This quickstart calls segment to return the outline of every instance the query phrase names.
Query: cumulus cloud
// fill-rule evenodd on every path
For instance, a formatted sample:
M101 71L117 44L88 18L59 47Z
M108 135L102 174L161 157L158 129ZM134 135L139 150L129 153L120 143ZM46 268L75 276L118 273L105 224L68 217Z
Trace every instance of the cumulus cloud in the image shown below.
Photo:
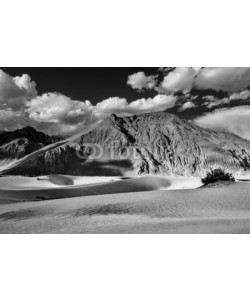
M24 112L25 106L28 101L37 95L36 84L27 74L23 74L22 76L12 77L1 70L0 71L0 130L12 130L18 127L22 127L26 125L27 121L26 116Z
M214 111L203 116L199 117L194 120L197 124L203 127L208 128L215 130L219 130L231 132L242 137L246 139L250 139L250 106L246 105L247 106L241 106L239 107L218 109Z
M236 67L215 67L211 68L202 68L194 82L196 87L200 89L213 89L218 91L221 90L231 92L240 91L249 87L250 75L250 68L244 67L246 68Z
M93 106L89 100L81 101L72 99L64 95L57 93L47 93L37 96L36 85L27 74L17 77L13 77L0 70L0 124L1 128L10 130L29 125L52 134L69 135L77 133L84 130L89 126L96 123L104 118L111 113L124 114L128 115L146 112L164 110L175 105L177 98L172 95L158 95L153 98L142 98L129 103L125 98L113 97L104 100ZM142 72L130 76L130 82L135 88L140 89L145 87L149 88L155 86L155 76L147 76Z
M167 72L165 72L165 67L158 70L165 75L161 83L157 84L155 80L154 76L147 77L142 71L129 76L128 83L134 88L140 90L144 88L152 89L153 88L159 92L172 93L181 91L185 94L192 90L194 88L202 90L206 90L211 89L216 91L233 92L238 92L247 89L250 85L250 67L202 67L204 68L196 67L179 67L175 68L167 68Z
M36 87L36 83L26 74L25 74L20 77L12 77L1 70L0 71L0 109L10 109L14 111L22 110L28 100L31 99L37 95Z
M29 114L30 118L38 122L60 123L60 122L68 124L73 124L78 123L83 120L85 115L90 113L92 109L92 104L88 101L83 102L79 101L74 101L70 98L61 94L55 93L48 93L37 97L33 99L28 103L27 102L27 107L26 111Z
M144 72L138 72L128 76L127 84L131 86L134 89L140 90L147 89L153 89L156 85L156 83L157 75L151 76L146 76Z
M164 91L170 92L174 92L181 91L184 93L188 93L192 88L194 83L195 78L199 72L201 68L188 68L185 67L181 68L176 68L166 76L165 75L164 79L159 88Z
M158 95L153 98L144 99L146 98L136 100L130 103L128 103L126 99L117 97L110 98L102 101L95 106L95 110L98 112L107 113L111 113L111 112L119 114L136 114L145 112L160 111L174 106L176 101L177 101L177 97L170 95Z
M183 91L184 93L191 90L192 88L203 89L212 89L218 91L235 92L240 91L249 87L250 83L250 68L243 68L237 67L233 68L227 67L207 67L203 68L177 68L167 75L164 79L162 83L162 87L167 90L172 91Z
M145 99L139 99L130 103L129 104L125 98L113 97L104 100L93 106L90 101L75 101L63 95L54 93L47 93L32 99L27 105L26 111L31 119L39 123L40 123L39 128L43 122L43 127L50 131L50 133L57 134L73 134L78 132L91 125L96 123L112 113L131 115L141 113L164 110L175 105L177 98L171 95L158 95L153 98Z
M174 106L175 106L177 99L178 98L172 95L163 95L159 94L153 98L145 99L145 98L134 101L129 104L129 109L131 114L135 113L152 112L160 111L165 110Z
M19 127L23 127L26 126L26 122L27 122L25 115L23 112L15 112L10 109L0 109L0 131L5 130L14 130Z
M37 128L42 128L51 134L67 135L76 133L82 130L91 123L95 123L94 114L92 114L93 107L89 101L74 101L70 98L61 94L55 93L46 93L31 100L27 105L25 110L28 114L29 118L37 123Z
M203 101L202 104L211 108L233 101L247 101L250 97L250 90L248 89L249 79L249 68L171 68L162 70L162 82L158 83L160 77L154 76L146 76L144 72L140 72L130 75L127 83L133 88L138 90L149 89L155 89L160 93L156 96L151 98L143 98L128 102L125 98L115 97L111 97L102 101L94 105L88 100L74 100L64 95L57 93L46 93L41 95L37 95L36 84L27 74L17 77L13 77L0 70L0 130L6 129L10 130L29 125L34 127L39 130L44 131L50 134L71 135L83 131L90 126L97 123L111 113L129 115L166 110L177 105L182 104L178 111L184 111L193 107L197 106L199 101ZM249 123L246 118L249 118L249 106L226 109L224 110L216 110L212 113L206 115L196 119L199 124L216 129L228 130L245 137L250 135L243 132L249 131ZM223 90L223 99L219 99L215 96L207 94L202 97L193 95L190 91L194 88L206 89ZM174 92L182 91L185 95L182 95L178 98ZM241 119L242 123L238 123Z

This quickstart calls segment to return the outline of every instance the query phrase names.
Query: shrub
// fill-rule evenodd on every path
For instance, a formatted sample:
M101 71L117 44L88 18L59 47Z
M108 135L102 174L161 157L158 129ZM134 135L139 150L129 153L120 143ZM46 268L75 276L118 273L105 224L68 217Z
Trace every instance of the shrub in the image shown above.
M202 183L206 185L207 184L216 182L221 181L235 181L233 174L225 172L225 170L218 168L220 169L216 169L212 170L206 174L206 177L201 179Z

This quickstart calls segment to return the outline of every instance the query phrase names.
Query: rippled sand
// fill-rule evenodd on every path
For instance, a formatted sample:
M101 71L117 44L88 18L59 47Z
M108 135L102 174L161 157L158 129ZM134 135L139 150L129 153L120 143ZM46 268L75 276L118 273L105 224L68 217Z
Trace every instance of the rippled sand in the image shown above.
M0 205L0 233L7 233L250 233L250 182L238 183L231 186L217 188L170 191L166 190L91 196L32 202Z

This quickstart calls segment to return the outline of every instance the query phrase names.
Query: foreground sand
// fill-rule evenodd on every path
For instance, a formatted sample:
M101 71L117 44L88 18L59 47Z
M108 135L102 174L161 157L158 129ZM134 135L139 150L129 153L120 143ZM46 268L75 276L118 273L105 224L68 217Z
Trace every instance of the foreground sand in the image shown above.
M8 204L0 205L0 233L7 233L250 233L250 182L238 183L231 186L216 188L185 190L164 190L105 195L78 197L62 199Z

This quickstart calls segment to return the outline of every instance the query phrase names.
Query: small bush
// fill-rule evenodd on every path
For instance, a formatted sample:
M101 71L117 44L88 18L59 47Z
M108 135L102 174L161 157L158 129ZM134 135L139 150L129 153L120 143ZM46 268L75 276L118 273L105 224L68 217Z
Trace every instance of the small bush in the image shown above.
M212 170L206 174L206 177L201 179L202 183L206 185L207 184L222 181L235 181L233 174L225 172L225 171L219 168L220 169L216 169Z

